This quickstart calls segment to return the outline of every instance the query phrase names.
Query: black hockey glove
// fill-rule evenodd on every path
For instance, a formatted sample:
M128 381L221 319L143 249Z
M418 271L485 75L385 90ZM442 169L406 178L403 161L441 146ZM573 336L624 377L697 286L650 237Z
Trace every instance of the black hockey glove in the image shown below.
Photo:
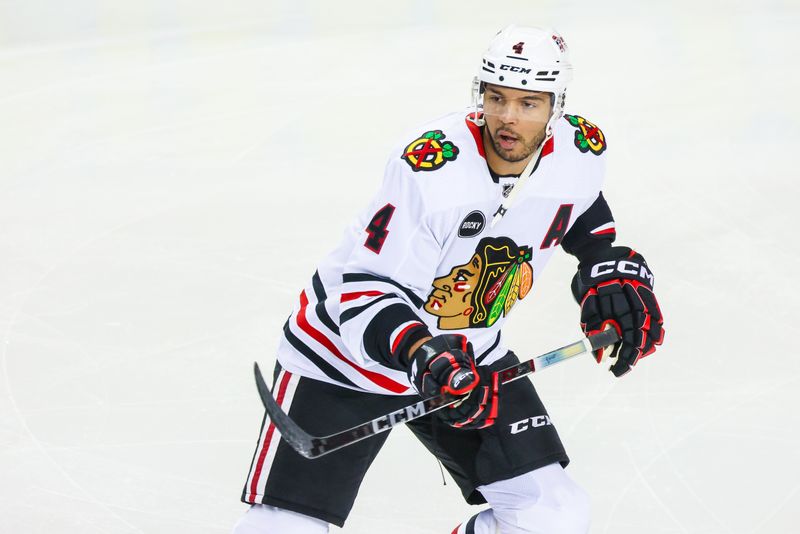
M662 314L653 291L654 278L643 257L628 247L610 247L599 255L581 264L572 282L572 293L581 306L581 326L587 335L602 331L611 326L619 333L621 341L611 347L594 352L598 363L606 356L617 359L609 369L618 377L628 372L640 359L653 353L663 341L664 335Z
M485 428L492 425L497 416L498 394L499 385L497 374L492 372L487 368L476 366L471 345L463 335L455 334L445 334L436 336L422 344L411 357L408 373L410 381L421 396L428 397L446 393L464 397L455 404L439 410L435 413L448 424L456 428L471 429Z

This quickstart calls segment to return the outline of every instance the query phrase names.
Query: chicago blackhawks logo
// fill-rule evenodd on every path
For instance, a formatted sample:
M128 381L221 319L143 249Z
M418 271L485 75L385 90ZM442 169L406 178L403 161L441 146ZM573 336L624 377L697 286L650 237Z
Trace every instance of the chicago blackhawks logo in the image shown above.
M558 35L554 34L551 36L553 40L559 48L562 53L566 51L566 45L562 37Z
M530 264L532 249L528 246L518 246L508 237L486 238L479 242L474 254L466 264L454 266L448 274L434 280L433 287L424 306L425 311L438 317L437 327L444 330L491 327L501 317L507 315L518 299L523 299L530 291L533 281L533 270Z
M455 160L459 152L458 148L450 142L442 142L446 136L441 130L427 131L419 138L411 142L405 149L401 158L405 160L414 171L433 171L443 166L447 161Z
M594 124L580 116L564 114L564 117L571 125L577 128L575 135L575 145L581 152L585 153L590 151L596 155L600 155L607 147L603 132Z

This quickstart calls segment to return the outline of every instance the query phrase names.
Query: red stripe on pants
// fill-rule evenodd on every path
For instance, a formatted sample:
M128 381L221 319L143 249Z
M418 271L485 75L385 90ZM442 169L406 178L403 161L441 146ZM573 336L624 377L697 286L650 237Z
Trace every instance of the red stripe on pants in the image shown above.
M254 502L256 497L258 483L263 469L263 465L272 440L275 429L275 425L271 421L259 456L251 483L251 492L248 499L249 502ZM280 407L284 399L289 382L292 377L292 374L284 370L284 375L279 385L278 393L276 401Z

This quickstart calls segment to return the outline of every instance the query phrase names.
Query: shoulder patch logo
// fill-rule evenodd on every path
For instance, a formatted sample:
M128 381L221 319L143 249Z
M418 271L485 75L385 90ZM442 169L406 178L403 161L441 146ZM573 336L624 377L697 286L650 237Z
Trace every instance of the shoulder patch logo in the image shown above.
M480 211L476 210L469 213L464 219L459 227L458 236L464 238L473 237L481 233L485 226L486 220L484 214Z
M551 36L553 40L559 48L562 53L566 51L566 44L562 37L558 35L554 34Z
M583 153L591 151L594 155L599 155L603 153L607 146L603 132L594 124L579 116L565 114L564 117L571 125L577 128L575 135L575 146Z
M405 149L401 158L407 162L413 171L433 171L438 169L444 165L447 161L456 160L459 150L451 141L443 142L446 136L441 130L427 131L420 137L411 142Z

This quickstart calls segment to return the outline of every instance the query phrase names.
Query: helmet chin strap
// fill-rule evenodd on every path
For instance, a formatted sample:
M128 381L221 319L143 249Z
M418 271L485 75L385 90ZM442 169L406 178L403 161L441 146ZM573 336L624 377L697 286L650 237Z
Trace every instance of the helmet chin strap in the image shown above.
M476 75L472 80L471 99L471 105L473 112L466 118L478 126L481 127L485 125L485 119L479 116L481 110L480 103L481 85L482 83Z
M489 228L493 228L502 218L510 208L514 201L519 191L523 189L525 185L529 180L540 158L543 147L552 136L548 121L547 134L545 138L536 150L525 167L516 183L512 187L507 197L501 203L494 214Z
M554 96L551 115L545 127L546 134L545 138L533 154L520 176L494 214L489 228L494 227L508 211L513 203L519 191L523 189L538 164L544 146L553 136L552 129L553 125L563 114L563 108L565 97L565 91ZM481 111L480 99L482 83L476 75L472 82L472 100L471 105L473 112L466 118L481 128L485 125L485 119L479 116Z

